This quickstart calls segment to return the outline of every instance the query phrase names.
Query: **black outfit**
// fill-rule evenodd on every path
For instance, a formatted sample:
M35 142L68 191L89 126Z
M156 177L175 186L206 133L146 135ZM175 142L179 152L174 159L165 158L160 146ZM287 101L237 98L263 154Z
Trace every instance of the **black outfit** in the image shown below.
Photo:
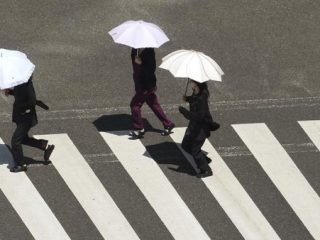
M192 155L197 165L201 172L206 171L211 171L208 162L210 161L201 150L201 148L206 140L210 135L211 127L213 120L209 110L208 101L208 94L206 91L202 91L202 93L196 95L196 94L187 97L186 100L190 105L190 111L182 107L179 107L179 111L183 114L185 118L189 120L189 123L184 136L182 143L182 148L187 152Z
M16 123L17 126L13 134L11 142L12 152L16 165L20 166L25 164L22 147L21 144L27 145L33 147L40 149L44 151L48 143L48 140L39 140L28 136L29 130L38 123L35 107L37 101L35 92L31 78L27 83L22 84L15 87L11 93L14 96L15 100L13 107L12 121Z

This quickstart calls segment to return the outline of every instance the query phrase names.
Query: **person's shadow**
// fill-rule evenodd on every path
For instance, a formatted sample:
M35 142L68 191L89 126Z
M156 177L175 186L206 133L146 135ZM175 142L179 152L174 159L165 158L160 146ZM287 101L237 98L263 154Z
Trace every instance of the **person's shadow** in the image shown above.
M192 166L190 164L185 158L174 142L167 142L151 145L145 146L147 151L145 152L145 156L150 157L158 164L173 165L167 168L176 172L185 173L191 175L195 175L196 173ZM117 135L122 135L127 133L120 132L123 131L132 129L132 120L131 115L127 114L117 114L113 115L104 115L92 122L99 132L113 132ZM147 120L143 118L144 127L146 132L146 138L149 131L150 132L161 133L162 130L154 128ZM128 139L132 139L132 138L128 136Z
M10 150L10 146L6 144L0 144L0 162L1 168L3 164L4 165L9 169L14 166L14 162L12 157L11 154Z
M37 160L27 157L25 157L26 166L27 165L48 165L52 163L50 160L46 161L41 161Z
M197 175L195 170L182 153L174 142L169 142L167 141L162 143L151 145L146 146L146 148L147 152L145 152L145 156L151 155L149 156L160 165L161 164L170 165L172 165L167 168L169 169L176 172L187 174L193 176Z
M108 132L117 131L128 130L132 129L132 120L131 115L127 114L116 114L114 115L105 115L100 117L94 121L93 122L94 126L96 127L99 132ZM149 122L149 121L144 118L143 117L143 122L145 131L148 132L155 132L160 133L163 131L162 130L154 128Z

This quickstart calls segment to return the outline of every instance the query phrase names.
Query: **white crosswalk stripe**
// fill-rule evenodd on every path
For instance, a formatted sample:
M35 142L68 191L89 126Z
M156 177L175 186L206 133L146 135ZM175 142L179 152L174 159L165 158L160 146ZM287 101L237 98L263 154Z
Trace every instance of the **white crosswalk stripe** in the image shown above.
M202 149L208 153L208 157L215 160L211 164L214 171L213 176L202 179L205 184L227 214L231 220L245 239L250 239L254 240L263 239L280 239L276 232L273 229L257 207L228 167L207 139ZM181 143L185 132L185 128L176 128L171 135L172 139L177 143ZM177 144L189 162L193 162L192 157L182 149L180 144Z
M48 239L56 240L57 239L70 239L67 234L41 196L27 176L24 172L16 173L10 173L8 167L13 165L13 160L11 154L0 137L0 188L31 233L35 239L39 240Z
M257 123L255 124L237 124L232 126L256 158L256 159L285 198L295 212L315 239L320 239L320 198L305 178L275 137L264 123Z
M314 121L315 120L312 120L308 121L298 121L298 122L302 128L303 128L306 133L310 138L316 147L320 150L320 120Z
M141 140L130 140L127 135L128 131L115 131L113 132L99 132L103 139L142 194L164 225L164 230L171 234L174 239L210 239L216 236L209 236L182 198L174 182L170 182L166 175L152 158ZM93 223L104 239L139 239L138 235L111 197L106 189L67 134L39 135L34 137L47 139L56 146L51 158L54 167ZM271 180L279 191L305 227L316 240L320 239L320 198L290 157L266 125L262 123L255 124L234 124L232 127L260 165ZM209 198L215 199L231 221L234 226L246 240L271 239L280 239L279 235L270 223L270 219L266 218L250 196L209 141L207 140L202 149L207 152L212 161L213 176L201 179L203 184L207 187ZM35 239L71 239L68 235L28 177L26 173L10 173L7 165L12 163L12 156L0 137L0 188L29 231ZM320 150L320 120L298 122L317 148ZM175 128L171 138L195 170L196 166L191 156L183 151L180 144L186 128Z
M125 218L106 190L81 154L66 134L55 134L53 135L39 135L34 137L50 140L48 142L55 144L56 148L51 156L53 164L75 196L105 239L139 239L135 232Z
M178 194L161 170L154 161L152 161L150 156L141 142L128 139L128 131L121 131L117 132L101 132L102 137L110 147L126 170L149 202L175 239L188 240L199 239L210 239Z

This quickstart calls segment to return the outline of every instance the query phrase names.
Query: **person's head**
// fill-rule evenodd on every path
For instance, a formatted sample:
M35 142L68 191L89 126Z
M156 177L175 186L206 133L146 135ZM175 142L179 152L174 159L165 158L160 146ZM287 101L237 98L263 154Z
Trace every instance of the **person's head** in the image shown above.
M201 94L204 90L209 96L209 92L208 89L207 84L206 82L200 83L193 80L191 80L191 85L192 89L195 94Z

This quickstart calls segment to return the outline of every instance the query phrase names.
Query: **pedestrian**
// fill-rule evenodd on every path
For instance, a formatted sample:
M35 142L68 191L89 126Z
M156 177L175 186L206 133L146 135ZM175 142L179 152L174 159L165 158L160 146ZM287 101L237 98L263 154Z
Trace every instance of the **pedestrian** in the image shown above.
M28 135L29 130L33 127L38 123L35 107L37 103L39 106L44 105L41 101L37 101L35 92L32 81L32 75L28 81L28 82L22 84L14 87L13 89L5 89L5 96L13 95L15 100L13 106L12 121L16 123L16 128L14 132L12 137L11 142L12 153L15 164L10 170L12 172L19 172L27 170L26 164L23 153L22 144L26 145L40 149L44 152L44 160L48 161L52 152L54 149L54 145L49 145L47 140L41 139L36 139Z
M156 82L157 80L155 75L156 65L155 53L154 48L145 48L135 49L133 48L131 52L131 57L133 69L133 77L135 88L135 94L130 103L133 125L133 130L128 134L136 139L137 138L141 138L145 132L142 119L141 113L141 109L142 105L146 102L147 104L162 123L164 127L162 134L164 136L170 134L175 125L166 115L163 110L159 103L156 93L157 87Z
M210 131L215 130L220 126L213 121L212 117L210 113L208 103L209 93L208 88L206 83L199 83L195 81L191 80L193 94L190 96L183 95L183 100L189 103L190 107L190 111L180 105L179 111L185 118L189 120L189 123L184 136L182 143L182 148L187 152L192 155L198 168L201 171L197 175L198 178L210 176L212 175L212 171L209 165L211 159L204 154L201 149L205 141L210 135Z

